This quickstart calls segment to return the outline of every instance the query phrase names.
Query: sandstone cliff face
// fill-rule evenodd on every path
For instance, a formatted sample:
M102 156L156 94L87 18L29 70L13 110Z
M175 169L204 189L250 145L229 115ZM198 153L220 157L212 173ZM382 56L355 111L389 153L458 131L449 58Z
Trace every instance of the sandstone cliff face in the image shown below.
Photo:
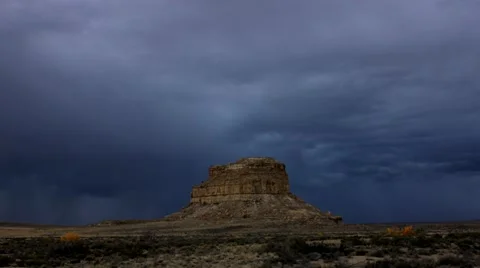
M326 225L338 223L342 221L341 217L335 216L322 212L317 208L305 202L290 192L288 175L284 164L272 158L260 157L244 158L234 163L209 167L209 179L192 188L190 204L178 212L164 218L169 221L185 220L189 219L202 220L213 222L224 220L242 220L269 221L287 223L299 222L304 223Z
M205 203L203 204L240 200L249 200L254 199L256 195L267 194L271 194L276 195L289 193L289 184L287 175L285 165L272 158L243 158L236 162L225 165L213 166L209 167L209 177L207 181L193 188L191 196L191 203Z

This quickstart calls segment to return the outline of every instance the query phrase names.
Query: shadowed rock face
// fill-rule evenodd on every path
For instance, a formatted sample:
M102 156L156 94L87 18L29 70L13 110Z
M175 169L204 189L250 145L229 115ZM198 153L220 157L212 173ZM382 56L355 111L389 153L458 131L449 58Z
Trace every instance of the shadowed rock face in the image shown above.
M290 192L287 172L283 163L279 162L272 158L262 157L257 157L253 158L244 158L234 163L223 165L211 166L209 169L209 177L207 181L197 186L193 186L190 203L202 203L204 204L240 200L252 200L257 195L271 194L272 195L286 195Z
M290 192L288 176L284 164L268 157L242 158L234 163L209 167L209 179L192 188L190 204L179 212L166 216L166 220L173 221L191 219L205 220L212 222L227 220L252 219L256 221L273 221L277 223L285 223L300 222L312 224L332 224L342 222L341 217L322 212L317 208L305 202Z

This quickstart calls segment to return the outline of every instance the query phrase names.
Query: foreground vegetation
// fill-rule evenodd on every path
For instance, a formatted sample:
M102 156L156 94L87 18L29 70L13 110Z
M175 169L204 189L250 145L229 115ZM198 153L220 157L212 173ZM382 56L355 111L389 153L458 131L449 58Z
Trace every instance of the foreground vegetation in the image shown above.
M321 234L302 236L249 234L238 236L225 234L168 236L149 233L134 237L81 237L74 233L68 233L60 237L14 238L0 238L0 267L182 267L238 267L244 265L251 267L421 267L472 267L480 265L480 233L472 232L441 234L426 234L420 231L412 231L409 227L402 230L389 230L381 234L332 236Z

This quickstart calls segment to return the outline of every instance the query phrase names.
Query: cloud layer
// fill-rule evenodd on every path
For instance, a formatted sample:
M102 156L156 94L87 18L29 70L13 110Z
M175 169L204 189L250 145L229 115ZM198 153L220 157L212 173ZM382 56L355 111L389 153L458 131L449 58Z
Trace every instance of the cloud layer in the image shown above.
M50 223L82 224L109 218L144 218L159 217L177 210L188 201L190 187L206 178L208 165L233 161L237 158L252 155L275 156L287 164L293 191L318 207L341 214L350 222L472 219L480 213L480 200L476 191L480 182L480 33L477 0L401 2L370 0L357 3L334 1L304 1L294 4L288 1L244 1L232 2L204 1L62 1L58 0L24 1L5 0L0 3L0 209L0 221L26 221Z

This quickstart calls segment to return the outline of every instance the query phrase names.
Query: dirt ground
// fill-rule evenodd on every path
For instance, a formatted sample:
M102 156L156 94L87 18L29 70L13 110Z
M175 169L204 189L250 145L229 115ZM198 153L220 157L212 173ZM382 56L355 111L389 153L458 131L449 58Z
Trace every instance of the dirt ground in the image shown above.
M77 227L47 227L0 224L0 267L265 267L462 267L480 267L480 222L413 224L415 233L408 236L391 236L386 233L386 229L399 224L383 224L318 226L305 224L299 225L280 225L273 222L257 222L241 221L210 224L206 222L192 221L179 223L158 221L159 222L113 222L99 226ZM59 237L68 232L78 233L81 239L70 241L62 241Z

